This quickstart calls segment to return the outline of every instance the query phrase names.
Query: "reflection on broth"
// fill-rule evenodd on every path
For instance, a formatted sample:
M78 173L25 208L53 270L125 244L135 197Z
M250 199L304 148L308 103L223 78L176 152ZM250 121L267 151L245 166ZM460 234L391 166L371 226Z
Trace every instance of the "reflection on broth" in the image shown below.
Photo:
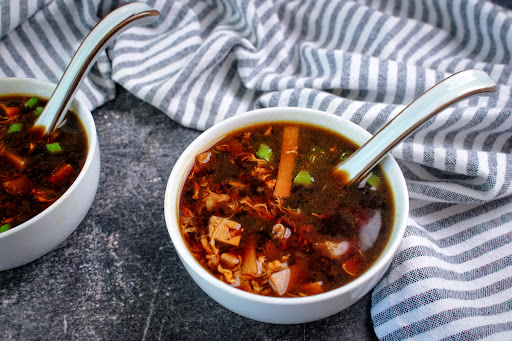
M79 174L85 162L87 154L87 138L84 128L76 115L69 111L62 125L51 133L43 137L29 130L37 117L41 113L46 102L36 97L10 96L2 96L0 102L0 234L30 219L48 207L60 197L69 187Z
M207 150L198 155L183 187L179 207L179 222L182 235L190 251L202 266L220 280L236 288L263 295L293 297L319 294L339 287L355 279L373 264L387 243L393 221L394 208L388 185L378 169L359 186L341 187L330 173L341 160L355 150L356 146L339 135L314 126L283 123L257 125L232 133Z

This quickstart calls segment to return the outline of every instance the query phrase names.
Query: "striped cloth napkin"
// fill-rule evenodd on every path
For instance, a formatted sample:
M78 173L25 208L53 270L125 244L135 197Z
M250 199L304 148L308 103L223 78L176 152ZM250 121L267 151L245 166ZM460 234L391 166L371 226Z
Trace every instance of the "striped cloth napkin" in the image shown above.
M121 35L99 59L81 88L80 96L92 110L115 96L115 83L158 108L182 125L202 130L226 118L255 108L274 106L295 106L316 108L348 119L374 133L409 103L437 82L460 70L473 68L485 70L498 85L498 91L490 96L474 97L447 108L393 151L405 175L411 200L406 235L389 270L373 291L371 312L376 335L383 340L416 339L434 340L511 339L512 335L512 98L512 11L484 0L305 0L299 1L271 0L147 0L161 14L159 21L151 26L133 28ZM4 77L32 77L56 82L82 39L101 17L123 2L112 0L2 0L0 24L0 75Z

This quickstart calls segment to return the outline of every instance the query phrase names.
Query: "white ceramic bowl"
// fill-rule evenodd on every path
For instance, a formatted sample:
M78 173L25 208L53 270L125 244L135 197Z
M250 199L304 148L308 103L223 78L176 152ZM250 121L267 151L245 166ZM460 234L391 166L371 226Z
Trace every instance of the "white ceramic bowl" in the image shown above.
M100 153L96 130L92 115L83 103L76 99L72 103L70 109L77 114L86 131L88 139L88 153L86 161L82 170L75 181L65 193L47 209L26 222L0 234L0 271L14 268L32 261L44 255L53 249L66 239L77 227L86 215L92 204L98 187L100 171ZM0 80L0 95L7 95L12 94L41 97L48 100L55 88L54 84L34 79L6 78Z
M317 320L334 314L350 306L369 292L377 283L389 266L404 234L408 212L408 194L404 178L396 162L391 156L387 156L381 163L383 171L389 182L392 189L396 214L390 239L382 254L370 269L349 284L328 292L312 296L296 298L266 297L246 292L232 287L218 280L200 265L189 251L180 233L178 223L178 208L181 191L187 175L193 164L197 154L209 148L217 141L232 131L259 123L282 121L290 121L308 123L331 130L347 137L359 146L372 136L359 126L333 115L315 110L285 107L261 109L227 119L204 132L185 150L174 166L167 184L164 209L166 225L175 248L186 269L201 289L223 306L241 315L264 322L284 324L301 323Z

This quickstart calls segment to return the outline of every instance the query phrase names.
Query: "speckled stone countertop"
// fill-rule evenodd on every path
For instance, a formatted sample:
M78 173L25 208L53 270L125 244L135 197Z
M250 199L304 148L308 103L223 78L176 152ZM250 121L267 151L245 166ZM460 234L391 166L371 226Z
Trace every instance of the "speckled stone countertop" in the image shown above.
M229 311L211 299L195 284L182 265L174 249L166 229L163 213L164 193L167 179L175 162L180 154L200 132L180 127L160 111L141 101L119 87L116 99L93 112L97 127L102 157L100 184L94 204L82 224L63 244L45 256L25 266L0 273L0 340L218 340L239 339L264 340L376 340L370 316L370 294L355 305L334 316L312 323L296 325L273 325L250 320Z

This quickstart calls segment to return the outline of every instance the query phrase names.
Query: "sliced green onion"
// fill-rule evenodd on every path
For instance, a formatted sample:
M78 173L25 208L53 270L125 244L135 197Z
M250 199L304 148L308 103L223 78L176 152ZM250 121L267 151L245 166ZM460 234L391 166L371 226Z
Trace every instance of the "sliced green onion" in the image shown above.
M313 180L310 174L307 170L300 170L294 179L293 182L295 184L301 185L308 186L312 184Z
M22 127L22 123L15 123L11 125L8 130L8 133L12 133L21 131Z
M12 226L8 223L6 223L7 224L3 224L1 227L0 225L0 233L8 231L11 227Z
M35 108L34 113L35 116L39 116L42 112L44 109L44 107L40 106L39 106Z
M382 181L375 173L372 173L368 178L366 182L373 187L377 189L378 189Z
M269 162L273 154L271 149L268 145L261 143L258 150L255 155Z
M40 100L36 97L33 97L29 99L25 104L26 107L30 109L33 109L38 102Z
M59 143L57 142L53 143L51 143L46 145L47 149L50 153L54 154L62 152L62 149Z

